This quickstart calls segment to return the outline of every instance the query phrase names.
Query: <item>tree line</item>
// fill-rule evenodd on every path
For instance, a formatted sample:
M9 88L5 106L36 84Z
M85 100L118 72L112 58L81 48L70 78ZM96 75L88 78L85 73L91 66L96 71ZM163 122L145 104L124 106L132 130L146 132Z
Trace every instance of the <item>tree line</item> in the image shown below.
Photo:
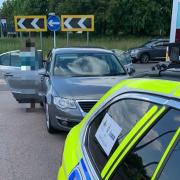
M58 15L67 14L95 14L95 34L100 35L121 35L119 34L144 35L157 36L161 34L164 35L168 35L169 33L171 20L172 0L108 0L6 0L1 7L0 12L1 17L6 17L10 20L13 20L14 15L48 15L49 12L54 12Z

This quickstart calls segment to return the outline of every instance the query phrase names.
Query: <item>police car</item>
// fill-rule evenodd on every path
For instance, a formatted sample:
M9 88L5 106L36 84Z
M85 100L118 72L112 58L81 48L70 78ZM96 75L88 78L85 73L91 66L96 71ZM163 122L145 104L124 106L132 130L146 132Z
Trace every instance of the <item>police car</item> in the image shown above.
M171 65L160 66L160 70L156 71L151 74L142 75L138 77L129 79L122 81L105 94L101 99L91 110L85 117L81 123L72 129L66 139L63 156L63 161L58 174L58 180L97 180L101 179L106 180L148 180L152 179L169 180L176 180L180 179L180 172L179 168L180 156L180 71Z

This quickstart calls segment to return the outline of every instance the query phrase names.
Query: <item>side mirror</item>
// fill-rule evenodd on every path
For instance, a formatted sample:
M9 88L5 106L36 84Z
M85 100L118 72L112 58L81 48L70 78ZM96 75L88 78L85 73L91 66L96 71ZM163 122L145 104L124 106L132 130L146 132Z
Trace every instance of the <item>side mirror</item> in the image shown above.
M135 73L135 69L133 68L127 68L127 71L130 76L134 74Z

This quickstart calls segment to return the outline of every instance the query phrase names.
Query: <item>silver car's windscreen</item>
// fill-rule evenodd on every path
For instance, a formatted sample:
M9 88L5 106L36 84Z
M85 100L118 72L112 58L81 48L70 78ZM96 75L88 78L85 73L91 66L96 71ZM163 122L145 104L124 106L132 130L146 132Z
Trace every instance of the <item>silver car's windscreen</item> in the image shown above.
M124 69L118 59L113 54L103 53L105 54L93 53L75 53L71 54L67 53L69 54L62 54L56 55L56 57L54 67L54 75L67 76L114 76L126 74L125 70Z

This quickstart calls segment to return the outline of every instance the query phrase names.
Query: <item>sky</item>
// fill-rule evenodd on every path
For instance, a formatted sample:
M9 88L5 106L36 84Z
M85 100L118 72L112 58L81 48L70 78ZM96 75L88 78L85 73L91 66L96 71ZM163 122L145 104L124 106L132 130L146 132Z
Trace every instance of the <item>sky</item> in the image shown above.
M0 0L0 8L2 5L2 3L6 0Z

